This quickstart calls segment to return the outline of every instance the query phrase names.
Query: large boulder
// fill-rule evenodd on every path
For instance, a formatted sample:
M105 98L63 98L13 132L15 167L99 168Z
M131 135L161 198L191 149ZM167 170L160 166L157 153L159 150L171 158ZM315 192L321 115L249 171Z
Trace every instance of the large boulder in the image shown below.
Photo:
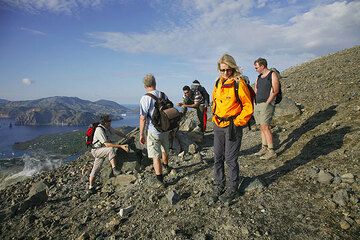
M274 118L275 122L277 120L286 119L286 120L295 118L301 114L301 112L297 104L291 99L287 97L283 97L282 101L278 104L277 104L275 108Z
M28 197L25 201L19 204L17 211L20 212L24 212L28 209L32 207L39 206L45 203L48 199L48 194L49 190L47 185L44 182L40 181L41 182L34 183L31 187L29 192Z

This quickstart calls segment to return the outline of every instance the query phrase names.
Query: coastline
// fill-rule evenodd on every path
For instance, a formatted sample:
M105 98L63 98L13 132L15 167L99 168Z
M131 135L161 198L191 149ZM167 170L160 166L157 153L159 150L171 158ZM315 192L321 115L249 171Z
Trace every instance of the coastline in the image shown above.
M10 157L0 158L0 189L33 176L43 171L46 171L58 168L62 165L73 161L90 149L86 148L85 141L84 142L85 131L70 131L72 132L55 133L43 135L37 137L30 140L13 144L13 150L24 152L23 156L17 157ZM117 128L127 133L134 129L134 127L126 126Z

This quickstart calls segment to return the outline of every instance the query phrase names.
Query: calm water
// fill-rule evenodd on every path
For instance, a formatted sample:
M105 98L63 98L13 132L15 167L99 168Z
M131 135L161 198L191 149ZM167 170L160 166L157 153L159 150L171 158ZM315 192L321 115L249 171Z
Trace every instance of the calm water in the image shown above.
M0 119L0 159L4 158L19 157L23 156L26 152L15 150L12 149L12 145L16 142L22 142L30 140L42 135L65 132L76 131L85 131L87 127L65 126L14 126L14 120L10 119ZM139 123L139 118L137 114L127 115L124 119L112 122L112 127L130 126L137 127ZM9 127L11 123L12 127Z

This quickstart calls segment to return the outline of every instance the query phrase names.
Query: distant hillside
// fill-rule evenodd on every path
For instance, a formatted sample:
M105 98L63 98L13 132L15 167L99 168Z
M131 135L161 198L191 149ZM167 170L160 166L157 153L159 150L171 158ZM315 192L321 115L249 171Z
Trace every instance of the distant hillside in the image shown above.
M8 100L4 99L0 99L0 106L7 103L8 102L10 102Z
M121 114L132 111L131 110L113 101L103 100L93 102L75 97L64 97L56 96L54 97L44 98L36 100L22 101L11 101L5 102L2 106L0 103L0 116L13 118L16 120L15 124L20 125L87 125L92 122L98 120L98 116L105 113L110 114L115 119L121 119Z

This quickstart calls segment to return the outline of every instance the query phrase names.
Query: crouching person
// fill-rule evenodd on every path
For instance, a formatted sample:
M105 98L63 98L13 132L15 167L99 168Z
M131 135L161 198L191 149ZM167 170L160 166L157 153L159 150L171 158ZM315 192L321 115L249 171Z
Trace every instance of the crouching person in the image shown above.
M89 181L89 186L88 193L95 193L95 187L94 185L96 176L98 175L102 166L104 159L108 159L111 165L113 175L116 176L120 174L120 171L116 169L116 151L118 148L122 149L128 153L128 145L123 145L112 143L108 136L109 136L109 131L111 131L111 119L109 115L103 115L101 118L101 123L97 126L95 130L92 144L92 148L91 152L95 159L92 170L90 174Z

